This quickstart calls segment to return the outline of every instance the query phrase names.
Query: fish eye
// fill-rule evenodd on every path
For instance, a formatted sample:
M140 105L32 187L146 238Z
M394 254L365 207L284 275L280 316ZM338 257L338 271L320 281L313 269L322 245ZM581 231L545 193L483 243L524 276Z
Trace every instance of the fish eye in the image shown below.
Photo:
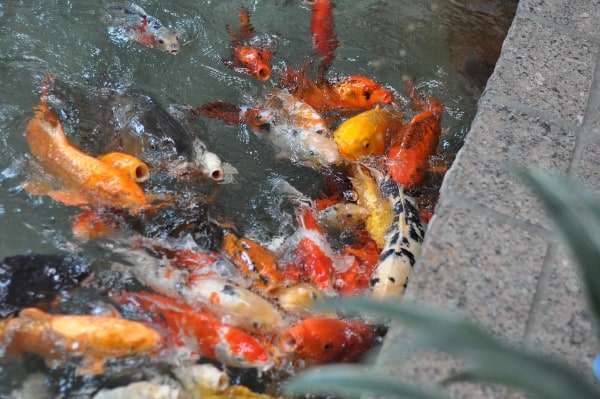
M371 91L369 89L365 89L364 94L365 99L368 100L370 99L371 95Z
M315 156L316 153L315 150L311 149L312 150L308 150L310 151L308 152L310 156Z
M159 39L158 42L160 44L164 44L164 40L163 39Z

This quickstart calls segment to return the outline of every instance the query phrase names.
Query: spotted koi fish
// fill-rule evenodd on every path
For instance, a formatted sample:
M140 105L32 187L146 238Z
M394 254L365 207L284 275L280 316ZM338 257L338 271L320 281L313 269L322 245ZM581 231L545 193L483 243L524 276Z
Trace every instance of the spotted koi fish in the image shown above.
M393 205L394 219L385 236L385 244L381 252L378 263L369 282L369 294L377 298L397 298L403 295L410 275L421 250L421 245L424 238L424 230L417 207L413 198L406 194L403 187L394 182L390 177L379 177L379 188L383 196L390 199Z

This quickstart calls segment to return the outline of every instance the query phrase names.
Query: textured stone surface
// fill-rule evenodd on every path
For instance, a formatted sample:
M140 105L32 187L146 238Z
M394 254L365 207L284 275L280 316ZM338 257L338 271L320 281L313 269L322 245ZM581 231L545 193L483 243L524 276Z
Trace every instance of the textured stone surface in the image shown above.
M565 129L556 124L514 109L499 102L492 96L487 96L481 101L477 116L465 143L455 164L446 176L444 186L453 196L472 200L505 215L548 227L548 222L544 215L539 202L521 182L507 171L507 166L536 167L563 173L567 173L575 147L575 133Z
M525 105L534 107L551 117L566 123L581 125L592 79L597 51L597 40L593 43L583 38L570 36L552 27L548 27L522 16L518 13L504 43L502 54L494 72L489 81L486 90L501 95L508 96Z
M440 209L442 217L432 220L428 233L432 239L425 247L407 290L406 298L418 300L450 309L460 309L499 335L514 342L521 340L537 283L537 278L545 256L547 244L542 239L502 221L462 207L451 204Z
M589 35L600 36L600 32L598 29L598 21L600 18L600 1L596 0L522 0L519 7L521 11L546 18L557 24L561 25L568 29L573 28Z
M591 365L596 353L600 351L592 330L590 315L587 310L581 282L575 265L571 259L570 255L562 245L554 248L546 266L547 274L540 285L535 310L531 317L527 343L539 350L561 357L581 370L587 370L587 375L592 378Z

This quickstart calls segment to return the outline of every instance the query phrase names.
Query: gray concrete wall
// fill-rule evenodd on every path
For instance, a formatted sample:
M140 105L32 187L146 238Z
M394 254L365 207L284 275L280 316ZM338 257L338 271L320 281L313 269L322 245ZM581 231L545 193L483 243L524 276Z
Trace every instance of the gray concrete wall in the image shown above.
M481 98L478 111L464 145L444 180L436 213L429 226L422 255L415 268L405 298L425 302L465 313L507 340L532 346L543 351L561 356L591 378L591 364L600 348L594 337L575 266L566 248L558 241L540 203L522 183L506 172L506 165L531 166L568 174L581 180L600 193L600 64L598 60L600 45L600 0L521 0L517 13L503 46L501 56ZM427 384L440 380L457 367L456 362L441 354L421 354L399 361L403 338L401 328L394 326L388 335L378 362L385 372ZM511 398L519 396L501 387L460 384L448 387L448 392L455 398Z

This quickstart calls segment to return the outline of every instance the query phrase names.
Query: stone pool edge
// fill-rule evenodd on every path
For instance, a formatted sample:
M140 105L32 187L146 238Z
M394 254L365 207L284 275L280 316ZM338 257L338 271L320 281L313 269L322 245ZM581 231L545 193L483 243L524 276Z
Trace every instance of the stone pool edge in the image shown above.
M526 344L545 352L561 356L591 378L591 364L600 347L593 334L575 267L565 247L556 241L551 225L536 199L526 187L506 171L506 165L538 167L571 175L600 193L600 40L595 21L600 20L600 7L596 1L576 0L521 0L495 69L479 102L478 110L464 144L443 183L436 213L429 226L421 257L416 265L405 296L405 300L415 300L462 312L477 320L493 332L512 342ZM392 326L377 360L377 366L383 373L426 385L442 379L458 366L456 362L440 353L427 353L400 358L404 339L401 326ZM474 384L454 384L446 390L454 398L514 398L522 396L502 387Z

